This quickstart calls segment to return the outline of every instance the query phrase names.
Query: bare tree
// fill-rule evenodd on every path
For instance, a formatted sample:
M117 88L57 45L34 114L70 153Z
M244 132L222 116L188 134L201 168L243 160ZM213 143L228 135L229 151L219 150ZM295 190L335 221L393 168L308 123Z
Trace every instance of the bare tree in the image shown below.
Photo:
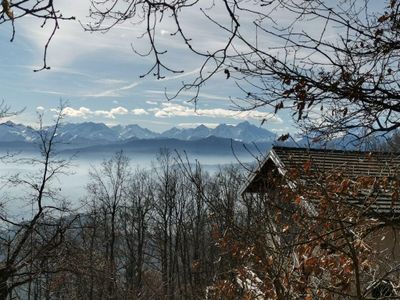
M120 151L115 154L112 158L103 162L100 169L93 168L90 173L91 182L88 184L89 200L92 204L91 213L95 214L99 214L98 223L93 224L97 229L95 228L100 236L102 243L100 255L102 255L105 263L104 268L99 272L103 274L103 281L102 285L97 287L99 295L98 298L106 298L113 299L117 297L118 270L120 262L119 251L121 242L120 237L120 232L119 215L122 211L125 197L126 185L128 182L130 172L128 162L128 158ZM101 231L97 230L101 227Z
M144 287L145 283L144 274L147 268L148 256L150 249L150 220L156 201L154 189L155 183L154 178L151 177L150 173L142 170L137 170L129 180L125 193L126 197L120 217L121 227L124 239L124 250L123 251L126 282L126 293L128 297L135 297L142 298L151 297Z
M0 299L7 299L16 288L28 285L28 295L31 282L49 273L58 271L48 266L48 262L56 260L62 261L62 246L64 234L70 222L65 218L68 208L62 198L57 197L58 190L51 185L58 175L65 173L69 165L69 160L57 158L55 148L57 143L55 139L62 117L62 108L59 113L53 127L43 127L41 115L39 118L40 122L39 135L40 158L20 159L22 163L33 165L38 171L33 174L17 174L7 179L9 185L17 187L20 191L27 191L27 195L23 196L22 200L25 205L31 205L31 213L26 214L22 220L14 217L3 209L0 215L1 224L0 247L1 258L0 267ZM3 197L3 201L8 200Z
M91 16L94 20L86 29L94 31L107 31L114 26L126 22L143 25L143 38L147 38L150 51L139 54L152 56L154 63L145 75L152 74L158 78L163 78L165 73L182 73L185 66L171 64L166 52L172 50L159 40L163 25L172 28L170 38L186 47L188 55L197 56L200 60L198 76L192 81L185 82L179 91L194 90L193 102L198 99L199 91L206 81L223 72L228 80L234 80L244 96L234 102L240 109L247 110L264 107L275 113L287 109L293 113L293 119L304 129L315 130L325 137L341 133L350 133L359 136L376 132L384 134L399 127L399 81L397 69L399 54L399 1L391 0L378 2L365 0L333 1L310 0L298 1L291 0L253 1L199 1L195 0L175 1L120 1L116 0L100 1L92 0ZM217 48L213 43L206 44L188 24L188 18L197 12L198 28L208 28L209 40L214 38L219 41ZM360 128L367 129L361 133Z
M177 168L174 164L172 153L168 150L164 149L157 157L157 161L158 165L156 169L157 175L157 183L156 188L158 201L155 210L154 240L160 262L163 293L167 299L173 299L175 295L176 283L176 275L175 270L176 264L175 245L174 241L176 237L176 222L175 213L177 208L180 188L179 175Z

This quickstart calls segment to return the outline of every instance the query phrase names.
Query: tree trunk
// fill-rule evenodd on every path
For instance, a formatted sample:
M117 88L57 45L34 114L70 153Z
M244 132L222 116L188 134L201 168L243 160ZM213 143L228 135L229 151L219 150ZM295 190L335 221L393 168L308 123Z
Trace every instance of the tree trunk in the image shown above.
M8 291L7 280L5 281L4 282L2 278L0 280L0 300L6 300L8 295Z
M0 269L0 300L6 300L9 293L8 283L8 279L10 278L11 271L6 267Z

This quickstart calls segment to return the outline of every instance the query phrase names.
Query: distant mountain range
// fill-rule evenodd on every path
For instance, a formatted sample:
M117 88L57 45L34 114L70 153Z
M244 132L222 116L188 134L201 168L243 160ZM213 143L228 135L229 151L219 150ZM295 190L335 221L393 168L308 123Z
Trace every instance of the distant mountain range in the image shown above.
M102 123L87 122L81 123L70 123L62 124L58 131L56 139L59 152L91 154L99 153L104 154L122 150L127 153L156 154L160 148L167 148L174 150L185 151L192 154L233 156L232 153L249 155L249 151L257 155L264 154L270 149L273 144L286 146L357 150L362 149L352 135L335 139L328 142L314 142L313 136L306 136L296 141L289 139L284 142L277 142L277 134L249 123L245 121L236 125L221 124L212 129L203 125L192 128L180 128L174 127L161 133L155 132L135 124L127 125L108 126ZM8 121L0 125L0 151L37 151L37 142L39 138L39 132L31 127ZM43 130L51 130L53 127L48 127ZM377 139L379 143L384 142Z
M102 123L87 122L81 123L67 123L62 125L58 131L58 137L62 142L73 143L81 143L86 141L97 142L111 142L124 141L132 139L162 139L169 138L188 141L203 139L211 136L229 139L245 143L258 143L273 142L276 138L276 134L245 121L235 126L233 125L221 124L214 128L210 128L203 125L193 128L178 128L174 127L161 133L154 132L135 124L124 126L120 125L109 127ZM38 137L38 132L34 129L28 126L17 124L9 121L4 123L0 124L0 142L13 142L17 141L34 142Z
M210 128L203 125L193 128L172 128L161 133L154 132L135 124L123 126L119 125L110 127L102 123L87 122L81 123L64 123L58 130L56 141L62 151L78 151L82 153L99 152L108 152L120 149L133 152L154 152L160 148L167 148L205 154L210 153L227 153L232 154L232 150L239 151L246 151L250 149L264 151L270 148L272 144L276 139L276 134L245 121L236 125L221 124L214 128ZM39 137L39 132L31 127L9 121L0 125L0 150L25 150L33 148ZM52 126L44 129L51 130Z

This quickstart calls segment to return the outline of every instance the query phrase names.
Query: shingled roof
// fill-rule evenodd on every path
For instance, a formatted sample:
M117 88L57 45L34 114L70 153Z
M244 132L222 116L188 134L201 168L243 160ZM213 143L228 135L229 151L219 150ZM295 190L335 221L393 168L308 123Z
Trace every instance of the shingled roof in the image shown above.
M267 183L265 182L266 174L273 171L282 176L286 177L288 171L296 169L302 170L306 167L311 169L314 174L325 174L334 173L335 171L344 173L349 178L354 178L366 177L378 179L385 178L391 182L399 182L400 170L400 153L347 151L337 150L328 150L274 146L260 165L251 175L245 185L242 189L242 193L256 193L269 188ZM399 188L398 184L388 184L389 187L383 188L363 190L358 196L347 200L351 203L358 204L363 204L367 198L374 194L374 200L371 206L374 211L381 213L393 213L400 214L400 200L394 201L393 195L399 195ZM309 176L305 174L310 172L302 172L301 178L305 185L312 185L315 181L315 176Z

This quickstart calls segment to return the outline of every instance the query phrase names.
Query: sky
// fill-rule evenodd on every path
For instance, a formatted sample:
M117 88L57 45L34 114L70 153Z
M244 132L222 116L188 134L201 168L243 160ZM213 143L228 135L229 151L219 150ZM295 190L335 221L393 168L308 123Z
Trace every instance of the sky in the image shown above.
M163 73L166 77L160 81L150 75L144 78L139 78L152 66L153 58L136 55L132 50L132 46L144 52L148 45L146 40L136 38L142 33L142 26L126 23L117 26L106 34L85 32L79 22L86 24L88 20L89 3L85 0L59 0L58 8L67 16L76 16L78 20L61 22L60 27L49 47L48 54L48 64L52 69L38 72L32 70L42 67L43 51L50 28L42 28L40 21L27 17L17 21L15 40L10 44L11 30L10 23L2 24L0 28L0 77L2 89L1 98L15 111L24 110L10 119L15 122L33 125L37 122L37 112L44 113L49 123L61 101L66 103L65 122L102 122L108 125L125 124L136 124L160 132L175 126L184 127L191 127L202 124L212 127L219 123L236 124L246 120L260 127L263 119L268 118L263 127L278 133L292 132L296 130L288 114L283 113L275 116L266 108L258 108L248 112L239 111L230 99L242 96L233 80L228 80L222 72L215 75L201 90L196 109L193 103L187 102L193 95L190 91L181 94L173 100L167 101L165 94L172 95L178 90L183 81L189 81L199 71L200 60L186 51L183 46L171 37L169 33L174 31L168 23L158 28L159 32L157 43L169 49L166 59L171 66L186 71L181 74ZM183 21L188 31L196 36L196 43L210 48L217 47L223 38L213 27L202 26L200 10L193 9ZM224 16L216 11L216 17L223 20Z

